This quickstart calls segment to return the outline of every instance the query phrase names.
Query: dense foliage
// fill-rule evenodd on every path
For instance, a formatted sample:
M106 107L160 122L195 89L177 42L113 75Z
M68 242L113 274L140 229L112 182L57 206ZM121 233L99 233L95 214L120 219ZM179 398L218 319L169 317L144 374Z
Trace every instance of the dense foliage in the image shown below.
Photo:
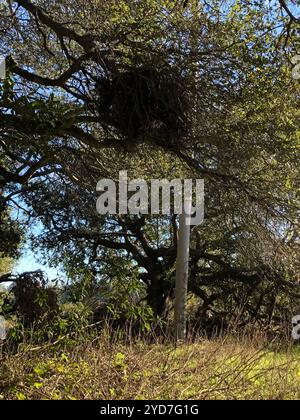
M297 306L299 295L299 84L292 76L292 60L298 50L298 20L288 2L226 1L167 1L163 0L127 1L37 1L21 0L1 5L0 53L7 57L7 74L0 86L0 184L3 206L23 209L22 217L31 223L42 223L43 229L27 229L33 248L41 248L52 265L60 265L74 287L70 292L74 301L87 303L89 299L110 295L108 300L119 303L117 292L124 286L122 318L130 318L130 308L150 308L152 316L167 319L172 309L178 225L175 217L100 217L95 210L97 180L106 177L117 179L119 170L128 169L131 177L155 178L200 177L206 181L205 223L192 231L190 294L197 297L197 308L190 321L204 329L209 325L226 325L238 318L238 327L257 320L262 325L282 322ZM12 230L6 235L0 224L1 240L11 250L10 242L19 243ZM2 211L1 219L9 216Z

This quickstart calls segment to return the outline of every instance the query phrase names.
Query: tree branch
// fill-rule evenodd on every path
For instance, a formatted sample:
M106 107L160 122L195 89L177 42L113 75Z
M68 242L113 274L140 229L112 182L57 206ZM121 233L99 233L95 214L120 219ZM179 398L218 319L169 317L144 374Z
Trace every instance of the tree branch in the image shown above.
M42 23L54 31L58 36L60 38L66 37L77 42L79 44L86 50L90 51L95 45L94 41L94 37L90 35L81 35L77 34L74 30L68 28L52 19L52 18L39 7L35 5L29 0L18 0L17 3L22 7L33 15L37 17Z

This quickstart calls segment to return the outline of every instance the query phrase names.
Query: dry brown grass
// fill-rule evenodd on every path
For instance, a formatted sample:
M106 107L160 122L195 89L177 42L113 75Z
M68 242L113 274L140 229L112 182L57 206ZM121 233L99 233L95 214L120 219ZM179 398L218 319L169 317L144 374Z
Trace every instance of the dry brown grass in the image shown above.
M33 351L28 348L21 349L17 354L3 357L0 368L0 394L2 399L153 399L231 399L300 399L300 352L296 346L274 350L266 349L263 343L247 339L240 340L228 338L210 340L201 340L175 348L171 345L161 344L147 344L143 342L124 344L117 342L112 343L107 334L103 335L84 344L69 343L59 347L48 347Z

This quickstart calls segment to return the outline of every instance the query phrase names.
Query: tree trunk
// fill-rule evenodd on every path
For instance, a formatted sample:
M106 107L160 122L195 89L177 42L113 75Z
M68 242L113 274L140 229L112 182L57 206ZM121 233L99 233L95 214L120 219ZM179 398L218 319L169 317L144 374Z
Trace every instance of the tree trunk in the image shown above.
M147 301L148 305L152 308L154 315L159 317L163 317L166 309L166 301L168 294L168 290L166 290L166 285L163 280L162 276L157 273L152 273L149 277L150 283L147 289Z
M175 297L175 340L186 340L186 324L187 320L186 311L186 306L188 285L189 263L190 237L190 216L192 204L192 195L186 197L185 206L185 210L179 219L179 227L177 253L176 272Z

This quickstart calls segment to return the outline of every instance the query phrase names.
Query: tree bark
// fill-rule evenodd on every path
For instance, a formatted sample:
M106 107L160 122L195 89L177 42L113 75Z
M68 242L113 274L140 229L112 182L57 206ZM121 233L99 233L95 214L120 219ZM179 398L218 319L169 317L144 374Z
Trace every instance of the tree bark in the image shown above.
M149 277L150 282L147 289L147 303L152 309L155 316L162 317L164 316L166 308L166 301L168 294L168 290L166 290L166 285L163 280L162 276L157 273L152 273Z

